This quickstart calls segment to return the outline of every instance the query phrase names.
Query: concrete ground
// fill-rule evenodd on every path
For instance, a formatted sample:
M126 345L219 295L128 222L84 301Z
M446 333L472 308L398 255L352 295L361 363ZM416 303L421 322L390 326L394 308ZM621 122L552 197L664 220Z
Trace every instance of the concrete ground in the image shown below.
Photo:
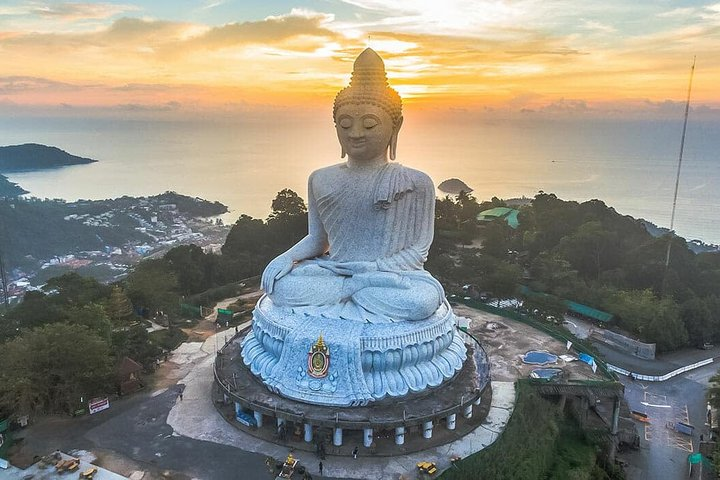
M522 362L521 356L531 350L544 350L556 355L573 354L572 350L568 351L566 344L526 324L462 305L452 306L456 314L470 319L469 331L481 342L491 362L491 376L493 383L497 381L506 381L513 382L519 378L528 378L532 370L539 367L535 365L529 365ZM593 373L591 368L588 364L578 361L566 362L559 358L557 363L548 366L562 368L566 379L587 379L600 380L605 379L600 372Z

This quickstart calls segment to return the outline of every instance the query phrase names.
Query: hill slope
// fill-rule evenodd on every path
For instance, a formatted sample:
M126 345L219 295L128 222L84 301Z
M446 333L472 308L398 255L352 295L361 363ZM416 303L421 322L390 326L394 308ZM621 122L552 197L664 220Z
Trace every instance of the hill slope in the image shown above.
M28 193L28 192L20 187L15 183L8 180L6 176L0 175L0 197L13 197Z
M97 160L76 156L68 153L56 147L48 146L39 144L29 143L27 144L7 146L0 147L0 172L54 168L71 165L94 163Z

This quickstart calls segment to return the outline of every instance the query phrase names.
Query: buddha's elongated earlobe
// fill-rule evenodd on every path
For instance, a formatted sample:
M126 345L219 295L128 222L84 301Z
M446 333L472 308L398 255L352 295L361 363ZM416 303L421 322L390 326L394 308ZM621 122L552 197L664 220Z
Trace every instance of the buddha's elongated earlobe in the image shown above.
M403 122L403 116L399 117L397 125L394 127L393 132L390 139L389 146L389 156L391 160L396 160L398 134Z
M346 157L346 153L344 148L345 147L341 145L341 158L345 158Z

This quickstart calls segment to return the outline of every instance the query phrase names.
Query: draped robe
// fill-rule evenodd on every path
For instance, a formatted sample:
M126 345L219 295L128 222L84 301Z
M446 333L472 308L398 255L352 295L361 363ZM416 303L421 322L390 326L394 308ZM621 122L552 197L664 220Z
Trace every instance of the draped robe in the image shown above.
M335 316L377 323L428 318L437 310L445 296L441 285L423 267L433 236L435 198L434 185L425 173L394 163L377 167L351 167L346 164L334 165L314 172L309 179L309 222L319 221L329 242L329 251L324 255L299 262L287 275L277 280L270 296L274 304L299 309L309 307L327 317Z

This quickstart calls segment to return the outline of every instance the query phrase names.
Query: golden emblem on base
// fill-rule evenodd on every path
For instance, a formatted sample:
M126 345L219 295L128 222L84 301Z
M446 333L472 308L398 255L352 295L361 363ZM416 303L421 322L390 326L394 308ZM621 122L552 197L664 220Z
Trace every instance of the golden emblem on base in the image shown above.
M308 354L308 371L309 375L315 378L323 378L327 376L330 359L329 351L323 339L322 335L320 335L317 341L312 346Z

